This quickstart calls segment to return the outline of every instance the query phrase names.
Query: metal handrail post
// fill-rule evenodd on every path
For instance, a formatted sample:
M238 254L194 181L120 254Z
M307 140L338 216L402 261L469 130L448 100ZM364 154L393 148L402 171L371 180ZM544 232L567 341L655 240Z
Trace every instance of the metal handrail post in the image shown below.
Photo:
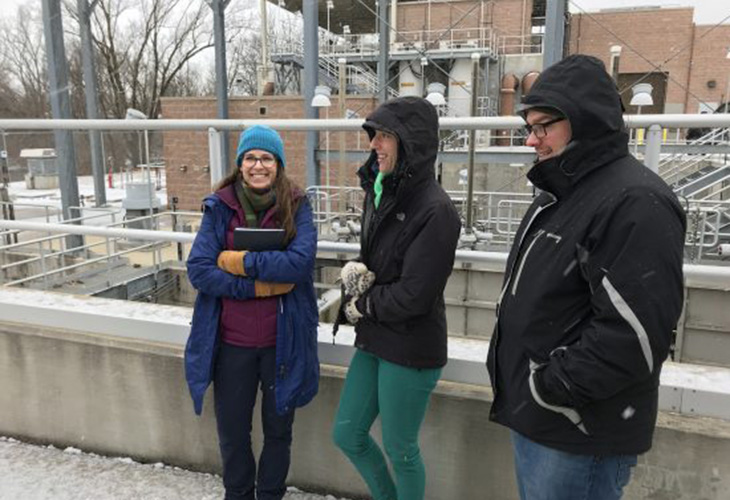
M223 134L215 128L211 127L208 130L209 154L209 169L211 182L211 186L215 185L226 176L225 167L222 163Z
M662 133L662 127L654 123L654 125L649 126L646 136L646 143L644 157L645 164L653 172L658 173L658 169L660 157Z

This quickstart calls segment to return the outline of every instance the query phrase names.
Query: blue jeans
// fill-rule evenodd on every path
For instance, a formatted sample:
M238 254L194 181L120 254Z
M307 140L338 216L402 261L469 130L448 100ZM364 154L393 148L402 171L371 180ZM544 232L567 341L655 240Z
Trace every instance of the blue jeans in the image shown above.
M214 380L215 410L223 468L223 480L226 500L282 500L286 490L285 483L289 468L294 412L282 416L277 414L274 394L275 372L275 347L263 348L247 348L234 346L221 342L215 365ZM259 385L262 392L261 417L264 436L264 443L257 469L251 446L251 433L253 412Z
M637 464L637 455L626 455L604 456L582 455L560 451L541 445L513 431L512 439L518 488L521 500L619 500L622 496L623 489L629 482L632 468Z

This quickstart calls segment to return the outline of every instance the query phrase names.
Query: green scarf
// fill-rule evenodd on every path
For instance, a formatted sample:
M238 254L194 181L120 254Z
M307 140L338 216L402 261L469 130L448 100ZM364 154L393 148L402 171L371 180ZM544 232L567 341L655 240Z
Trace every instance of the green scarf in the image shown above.
M374 204L376 209L378 208L382 197L383 191L383 184L382 186L383 181L386 176L390 175L390 173L384 173L379 171L376 178L374 185L374 189L375 195Z
M259 223L266 211L274 205L276 201L275 192L273 189L263 192L256 192L248 186L243 183L240 177L235 183L235 194L244 212L247 227L255 228L259 228Z

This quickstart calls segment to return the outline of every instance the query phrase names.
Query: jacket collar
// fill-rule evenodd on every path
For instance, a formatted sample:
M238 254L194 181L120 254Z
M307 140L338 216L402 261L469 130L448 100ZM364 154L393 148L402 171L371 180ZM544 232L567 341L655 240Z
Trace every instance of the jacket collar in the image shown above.
M580 142L572 141L560 155L537 163L532 168L527 175L532 184L544 191L550 192L559 199L566 198L582 180L601 167L629 154L627 140L621 132L593 140Z

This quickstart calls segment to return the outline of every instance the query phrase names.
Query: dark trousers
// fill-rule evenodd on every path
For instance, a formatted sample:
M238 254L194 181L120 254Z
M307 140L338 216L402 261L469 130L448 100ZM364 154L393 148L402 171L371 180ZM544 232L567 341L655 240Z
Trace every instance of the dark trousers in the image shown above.
M265 348L244 348L221 343L215 366L214 382L215 411L223 468L223 480L226 500L282 500L286 490L285 483L290 463L290 450L294 412L281 416L276 413L274 389L275 377L275 347ZM261 417L264 436L264 444L259 460L258 475L251 444L251 432L254 407L259 386L262 392Z

